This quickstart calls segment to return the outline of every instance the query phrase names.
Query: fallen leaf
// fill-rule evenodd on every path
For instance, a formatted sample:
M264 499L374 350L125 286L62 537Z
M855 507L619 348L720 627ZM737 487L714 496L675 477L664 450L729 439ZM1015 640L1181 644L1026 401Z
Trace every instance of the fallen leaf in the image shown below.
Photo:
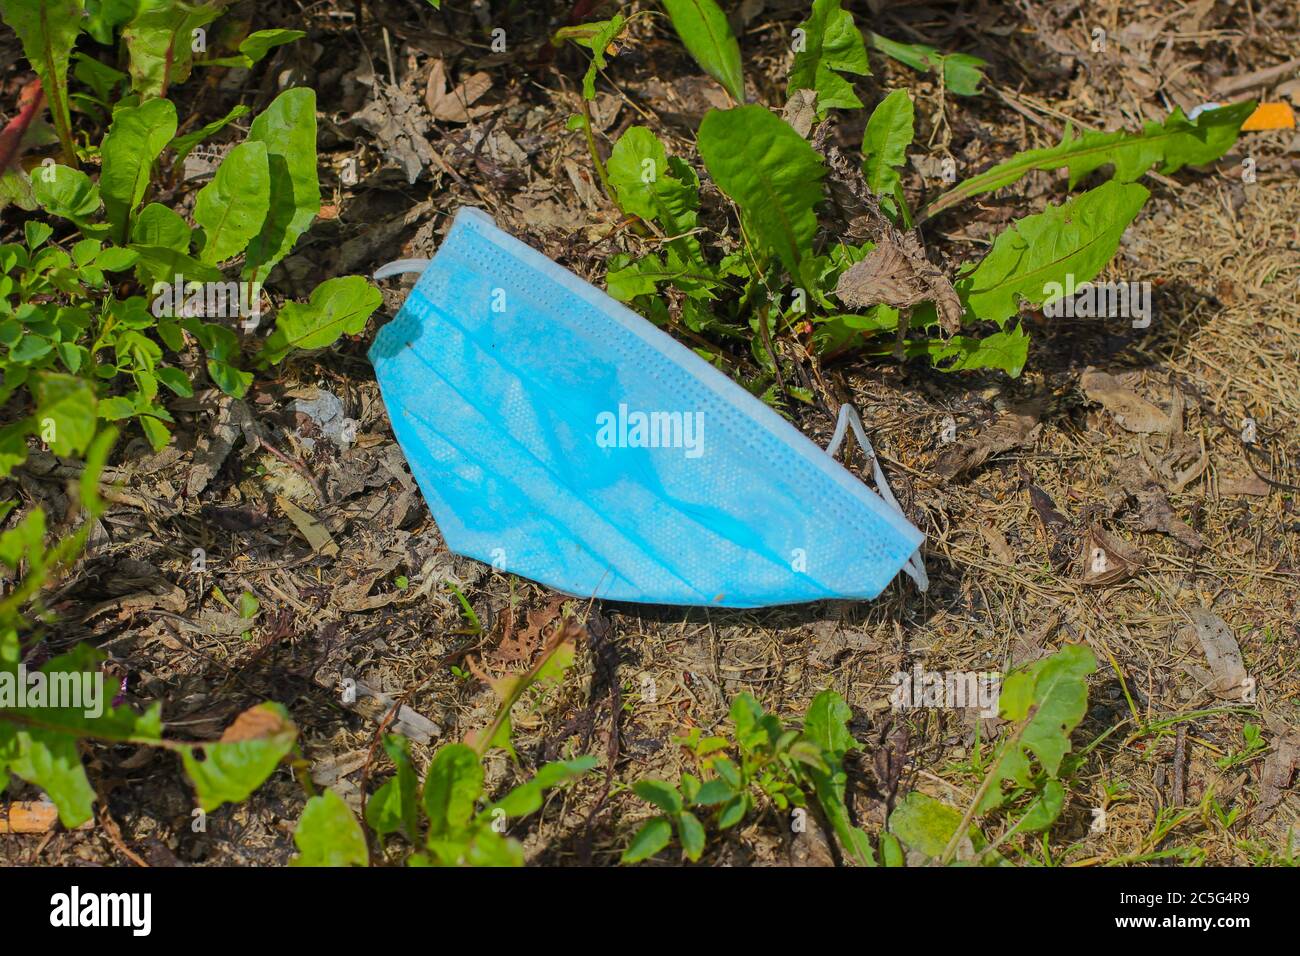
M1138 514L1139 528L1144 531L1158 531L1172 536L1193 550L1201 550L1204 546L1204 541L1190 526L1175 516L1164 492L1155 485L1136 492L1134 496L1138 503L1139 509Z
M1268 819L1281 801L1284 791L1290 786L1291 780L1300 762L1300 733L1293 729L1277 738L1273 751L1266 757L1260 778L1260 801L1252 817L1260 821Z
M988 545L992 555L1000 560L1003 564L1010 565L1014 564L1014 555L1003 533L988 523L981 523L979 527L980 532Z
M1037 436L1041 416L1045 406L1042 401L1037 400L1010 407L987 424L973 437L955 445L939 455L932 467L941 478L948 480L978 467L993 455L1030 443Z
M1089 586L1106 587L1116 584L1130 577L1138 571L1144 562L1144 554L1120 539L1109 534L1099 527L1093 526L1085 537L1083 547L1079 557L1083 567L1082 583Z
M281 509L307 541L314 551L332 557L337 556L339 549L326 528L314 517L283 496L276 494L275 499Z
M1080 380L1080 384L1088 400L1101 404L1115 418L1116 422L1129 431L1139 433L1169 433L1173 431L1173 420L1157 406L1122 385L1116 378L1104 372L1090 370L1084 372Z
M473 105L492 88L492 77L486 72L476 72L465 78L453 88L449 87L444 60L438 59L434 63L426 84L424 99L425 105L434 119L445 122L468 123L473 119L493 111L496 107L489 105Z
M1272 488L1256 475L1219 478L1218 488L1221 495L1234 495L1267 496Z
M1209 666L1209 671L1185 661L1183 667L1195 679L1221 699L1239 699L1251 688L1238 643L1227 623L1206 608L1195 608L1190 612L1191 624L1183 628L1177 637L1177 643L1185 648L1194 649L1198 644Z

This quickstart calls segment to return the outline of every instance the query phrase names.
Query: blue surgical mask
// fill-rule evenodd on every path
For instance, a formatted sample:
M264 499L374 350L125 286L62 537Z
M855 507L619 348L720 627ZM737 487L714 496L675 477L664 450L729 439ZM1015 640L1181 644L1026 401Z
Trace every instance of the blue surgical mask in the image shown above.
M899 511L852 408L842 410L832 454L851 424L871 460L884 500L767 406L648 321L499 228L480 210L462 208L434 259L396 262L375 277L421 269L420 277L395 319L381 330L369 352L397 438L449 549L575 596L660 604L747 607L876 597L902 568L925 585L918 549L925 538Z

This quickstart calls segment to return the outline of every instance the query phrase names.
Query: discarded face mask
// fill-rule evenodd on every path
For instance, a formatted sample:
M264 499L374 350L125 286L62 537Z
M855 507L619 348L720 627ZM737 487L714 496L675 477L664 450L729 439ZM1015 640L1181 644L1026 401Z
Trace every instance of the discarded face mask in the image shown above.
M421 276L396 317L380 331L369 353L399 443L449 549L575 596L660 604L747 607L877 596L901 568L926 587L918 549L925 537L902 516L852 409L844 406L831 447L825 452L755 397L657 327L535 250L503 232L481 210L462 208L434 259L395 262L376 272L376 279L416 270ZM883 500L831 457L850 424L870 458Z

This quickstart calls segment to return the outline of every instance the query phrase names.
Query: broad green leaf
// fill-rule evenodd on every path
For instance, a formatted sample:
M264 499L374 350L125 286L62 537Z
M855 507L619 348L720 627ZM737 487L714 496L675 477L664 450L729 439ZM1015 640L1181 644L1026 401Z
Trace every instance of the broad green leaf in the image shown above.
M71 829L91 819L95 795L83 768L75 736L37 728L21 729L14 723L4 720L0 710L0 771L7 770L45 791L58 808L60 820L65 827ZM4 773L0 772L0 779L8 779Z
M809 19L800 24L794 61L787 81L787 96L804 88L817 93L816 108L818 118L824 118L829 108L860 109L863 104L854 91L852 83L839 74L870 75L870 68L862 35L855 23L852 14L842 9L840 0L814 0Z
M266 218L270 204L270 176L266 146L263 142L249 141L238 145L227 154L210 183L198 191L193 214L195 222L204 229L203 247L199 257L204 263L215 264L239 254L260 231Z
M1029 337L1021 324L981 337L957 335L945 340L935 339L922 340L918 343L908 343L907 356L927 355L934 366L942 371L952 372L988 368L1000 369L1015 379L1019 376L1027 360Z
M185 219L170 208L158 203L150 203L143 208L135 219L132 228L131 240L133 244L160 247L172 250L183 255L188 252L191 230Z
M987 812L1003 800L1001 784L1008 780L1023 788L1033 785L1029 756L1031 752L1045 773L1053 779L1057 776L1063 756L1071 749L1070 734L1085 715L1087 703L1087 676L1097 669L1095 657L1086 645L1067 645L1056 653L1010 675L1004 682L999 704L999 715L1017 725L995 755L988 772L992 781L978 807L979 812ZM1018 739L1013 735L1022 723Z
M1068 125L1061 143L1054 147L1024 151L980 174L964 181L939 197L925 209L928 218L965 199L1011 185L1032 170L1068 169L1071 190L1086 175L1104 166L1113 166L1113 179L1119 182L1134 182L1154 166L1163 174L1171 174L1186 165L1198 165L1214 161L1226 153L1237 141L1241 126L1254 110L1256 104L1252 101L1206 111L1190 122L1178 107L1163 123L1147 122L1140 133L1121 130L1109 132L1089 131L1077 136Z
M1020 311L1022 302L1037 306L1062 298L1066 275L1073 275L1076 284L1093 279L1116 253L1122 234L1137 215L1150 193L1139 184L1122 184L1112 180L1061 205L1015 222L996 238L990 250L971 273L957 282L957 290L977 318L1002 324Z
M369 862L365 836L360 824L342 797L332 790L326 789L323 793L308 800L294 832L294 841L300 852L290 861L293 866L331 867L368 866Z
M698 818L689 812L683 812L676 820L678 831L684 854L688 860L695 862L699 860L705 847L706 837L705 830Z
M475 750L463 744L449 744L440 748L430 764L424 784L423 806L430 825L429 842L463 832L474 815L476 802L481 794L483 783L483 769Z
M821 181L826 169L814 149L787 122L760 105L707 113L698 133L698 145L703 161L718 187L738 204L753 239L780 259L792 276L800 279L804 257L810 255L817 226L815 207L824 197Z
M620 862L627 864L640 862L653 856L665 848L671 840L673 831L671 822L665 816L656 816L648 821L640 828L630 844L620 857Z
M1046 830L1059 816L1064 806L1065 794L1064 787L1058 780L1049 779L1044 785L1042 790L1034 799L1016 826L1018 832L1034 833Z
M266 29L252 33L240 43L239 50L250 66L260 61L273 48L290 43L307 36L306 31L286 29Z
M117 110L101 147L102 169L99 183L114 242L124 243L129 233L128 224L132 213L142 200L150 180L154 162L174 136L177 128L177 115L174 105L168 100L154 99L137 106L125 106Z
M410 841L414 842L418 831L418 779L410 757L410 742L400 735L386 734L383 741L384 747L396 769L395 775L381 787L366 801L365 812L366 823L380 836L395 832L403 832Z
M544 765L531 780L515 788L484 811L487 815L496 809L501 809L508 818L519 818L537 811L541 807L543 795L547 790L578 777L592 769L596 764L596 757L585 756L569 761L557 761Z
M221 741L186 746L180 751L184 768L195 788L200 808L211 811L228 802L239 802L245 799L265 781L296 745L297 729L282 705L267 701L242 713L225 733Z
M893 834L913 849L933 858L941 856L962 822L962 812L919 791L912 791L896 806L889 819L889 827Z
M183 163L184 159L197 145L213 135L235 120L239 119L251 112L250 108L241 104L234 107L223 117L213 121L194 131L175 137L170 144L174 157L174 163Z
M36 167L32 180L33 193L40 204L50 214L76 222L83 220L97 211L101 203L99 189L84 172L61 165Z
M970 54L943 54L933 47L921 43L909 44L891 40L872 32L871 41L874 48L918 71L927 72L936 69L941 70L945 88L958 95L971 96L980 94L979 84L984 80L983 69L988 62Z
M76 151L72 135L67 81L71 52L81 28L84 9L84 0L0 0L0 17L14 30L22 44L24 54L38 75L66 158L75 163Z
M270 210L261 231L248 245L243 278L264 280L270 269L290 251L300 236L309 228L320 208L320 196L316 165L316 100L314 91L308 88L294 88L281 93L253 122L247 140L266 144L270 169Z
M261 359L272 364L278 363L294 349L311 349L327 347L337 341L342 334L359 334L370 316L382 303L382 294L362 276L346 276L326 280L313 291L307 304L287 302L278 313L274 332L267 339L260 354Z
M900 89L892 92L877 105L867 123L862 146L864 175L871 191L881 198L881 205L892 213L899 209L898 191L902 188L898 168L906 165L906 151L914 139L914 107L907 90Z
M43 372L36 376L34 386L36 431L57 455L75 455L84 452L94 435L96 418L96 399L93 389L88 381L80 377L51 372Z
M680 274L689 268L701 277L707 268L698 238L690 234L697 228L698 180L693 170L678 160L669 158L660 140L646 127L632 126L615 143L607 165L607 175L622 211L657 223L669 240L665 245L672 254L666 269Z
M196 46L206 46L205 33L196 33L219 16L228 0L214 0L210 3L188 3L183 0L140 0L137 13L122 32L130 54L129 59L133 90L147 97L165 97L170 84L184 82L190 75Z
M664 0L664 6L675 29L688 51L702 69L720 83L737 103L745 103L744 82L739 45L731 30L725 14L714 0Z
M846 726L852 715L851 709L839 694L828 690L818 694L811 703L805 716L803 734L819 751L826 770L809 764L805 771L813 781L815 793L840 843L845 856L864 866L875 866L875 861L869 838L865 832L852 825L846 805L847 774L843 765L845 754L859 746Z
M675 815L681 812L683 808L682 799L676 787L665 781L647 778L637 781L633 786L633 791L639 796L670 815Z

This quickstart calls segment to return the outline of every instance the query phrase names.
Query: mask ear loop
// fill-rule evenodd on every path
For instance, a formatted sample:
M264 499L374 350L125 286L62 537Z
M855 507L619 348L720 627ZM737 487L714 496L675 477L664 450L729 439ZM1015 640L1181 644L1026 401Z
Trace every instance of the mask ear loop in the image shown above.
M399 275L415 273L423 273L431 261L430 259L401 259L392 261L381 266L376 270L373 277L377 281Z
M846 438L847 431L851 427L860 447L871 461L874 482L881 497L902 515L902 510L881 468L873 447L867 438L859 415L852 405L846 403L841 405L835 430L825 452L833 458ZM919 547L901 569L914 580L919 591L923 593L928 590L929 583Z

